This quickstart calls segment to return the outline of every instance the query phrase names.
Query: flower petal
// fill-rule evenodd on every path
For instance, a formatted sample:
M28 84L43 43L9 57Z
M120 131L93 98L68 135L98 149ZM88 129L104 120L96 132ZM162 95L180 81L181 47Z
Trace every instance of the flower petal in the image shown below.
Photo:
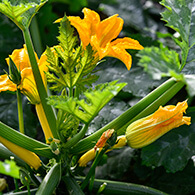
M90 32L90 36L92 36L97 33L96 32L97 28L99 28L100 20L100 16L94 11L87 8L85 8L82 10L84 14L84 18L85 24L86 22L89 26Z
M3 91L16 91L17 89L16 84L15 84L11 81L9 79L7 75L8 74L3 74L5 75L1 75L0 78L0 92Z
M121 31L124 23L122 19L118 17L118 14L116 14L102 21L98 27L96 34L97 34L97 38L99 41L100 48L101 47L105 47L107 43L108 43L117 37Z
M112 46L107 55L111 57L117 58L123 62L126 66L128 70L130 70L132 62L132 58L130 54L123 48L122 47Z
M133 49L140 50L145 48L141 45L140 44L137 40L132 39L128 37L123 37L125 38L118 38L115 40L111 42L111 46L121 47L125 49Z
M97 51L98 56L99 60L100 60L106 56L107 56L109 51L110 51L110 43L106 43L108 44L103 48L99 46L99 39L98 41L96 36L97 35L91 37L91 42L92 48L96 51Z
M148 145L153 142L166 133L172 129L180 126L184 124L189 125L190 125L191 117L187 117L183 116L183 114L187 108L188 106L186 101L182 102L180 102L175 106L169 106L161 107L154 113L146 117L136 121L131 124L127 129L126 133L126 137L130 146L134 148L139 148Z
M18 70L22 71L23 69L31 67L29 59L27 49L25 44L23 47L24 48L19 49L15 49L9 57L11 57L16 66L17 66ZM9 58L6 58L6 61L9 66ZM36 52L35 55L38 62L38 58Z
M19 85L18 86L21 91L24 95L28 97L29 101L33 104L38 104L40 103L40 99L37 89L36 85L32 71L32 69L31 68L27 68L25 69L21 72L22 80L21 84Z
M84 20L79 17L78 17L71 16L67 18L70 20L72 26L74 26L77 30L82 43L84 47L85 48L90 42L90 34L91 36L90 24L86 23Z

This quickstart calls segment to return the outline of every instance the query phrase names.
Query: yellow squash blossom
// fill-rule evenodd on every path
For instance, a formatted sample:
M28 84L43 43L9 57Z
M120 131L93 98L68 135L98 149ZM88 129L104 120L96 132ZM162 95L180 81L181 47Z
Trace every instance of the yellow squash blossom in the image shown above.
M44 112L42 106L38 92L34 78L27 51L26 44L22 49L18 49L14 50L12 54L9 56L12 60L21 74L21 83L18 85L14 84L9 78L7 74L3 75L0 76L0 92L3 91L16 91L18 87L19 88L23 94L27 97L32 104L35 104L36 109L38 116L40 122L44 132L46 141L48 142L49 137L53 138L53 136L48 124L48 122ZM46 53L43 53L40 59L38 59L36 52L35 54L38 64L40 71L45 87L46 87L46 79L45 72L48 70L47 65L48 65ZM7 63L9 66L9 58L6 58Z
M15 154L24 161L30 166L37 170L41 165L41 161L38 156L34 153L15 144L7 140L0 136L0 143L1 143L6 147L12 152Z
M79 161L78 162L79 166L81 167L85 167L89 161L93 160L94 159L96 155L96 151L95 148L92 148L92 149L88 151L80 157ZM105 152L107 152L111 151L113 149L121 148L125 146L127 142L126 137L124 136L119 136L117 139L117 143L110 149ZM101 147L99 151L103 150L102 149Z
M128 70L130 70L132 62L132 60L131 55L125 50L128 49L133 49L140 50L144 48L139 44L139 42L138 41L127 37L123 38L117 38L122 29L123 25L124 22L122 18L118 17L118 14L112 16L106 19L101 21L99 16L98 13L87 8L84 8L83 11L84 15L84 19L79 18L81 17L69 16L68 18L70 21L72 26L74 26L77 30L84 48L89 44L91 44L94 50L98 52L99 59L101 59L107 56L117 58L123 62L126 66ZM55 22L59 22L62 20L60 19L59 19Z
M126 136L129 146L133 148L140 148L148 145L153 142L166 133L172 129L180 126L184 124L189 125L191 124L191 117L189 117L183 116L188 106L186 101L182 102L180 102L175 106L171 105L163 107L161 105L158 110L152 114L148 116L138 120L129 125L126 131Z

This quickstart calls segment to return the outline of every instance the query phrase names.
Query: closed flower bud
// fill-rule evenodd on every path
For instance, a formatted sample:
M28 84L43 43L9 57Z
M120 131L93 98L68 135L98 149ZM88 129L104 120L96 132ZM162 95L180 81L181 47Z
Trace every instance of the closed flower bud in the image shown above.
M9 78L14 84L19 85L21 82L21 74L19 70L17 68L15 64L11 58L10 56L9 59L9 72L8 76Z
M129 125L126 131L126 136L129 146L133 148L141 148L148 145L153 142L172 129L180 126L184 124L189 125L191 124L191 117L187 117L183 116L188 106L186 101L182 102L180 102L175 106L171 105L163 107L161 105L158 110L152 114L148 116L138 120Z
M92 148L92 149L88 151L80 157L79 161L78 162L78 163L80 167L85 167L89 161L93 160L94 159L96 155L96 151L95 148ZM126 137L124 136L119 136L115 142L116 144L108 150L107 149L106 153L112 150L113 149L121 148L125 146L127 142ZM112 134L109 133L114 133L112 132L114 131L110 130L105 132L107 132L106 134L104 131L103 136L104 137L107 139L106 137L108 137L112 135ZM98 152L100 152L102 150L102 146L103 148L105 144L105 140L104 138L104 142L103 146L101 142L101 147Z

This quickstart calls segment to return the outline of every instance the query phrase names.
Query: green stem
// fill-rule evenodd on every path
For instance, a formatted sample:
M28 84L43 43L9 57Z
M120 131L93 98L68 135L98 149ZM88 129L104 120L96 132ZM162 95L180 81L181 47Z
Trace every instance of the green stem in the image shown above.
M41 101L47 119L51 130L54 137L58 139L58 135L56 131L56 118L53 110L51 106L47 104L47 98L48 96L45 88L43 82L38 66L34 51L32 42L29 31L26 27L26 29L24 29L23 34L27 49L33 73L35 79L36 85Z
M12 178L14 179L15 191L18 192L19 190L18 180L16 178Z
M22 101L20 89L17 89L17 97L18 111L18 116L19 126L19 130L23 135L24 133L24 123L23 114Z
M31 195L30 186L28 183L27 187L28 195Z
M45 144L27 136L17 131L6 125L1 122L0 123L0 136L9 141L15 144L28 150L36 153L37 154L41 156L44 156L48 158L51 158L55 156L52 152L49 147L49 145Z
M66 143L62 146L65 148L70 148L83 138L88 128L88 126L89 125L85 124L84 125L80 132L78 133Z
M36 51L39 57L40 57L43 51L42 43L40 34L39 29L39 28L36 16L35 15L31 22L30 29L30 30L32 37L33 43Z
M130 121L149 106L151 107L147 111L147 113L145 110L145 114L151 113L155 111L157 108L157 106L159 106L168 102L183 86L183 82L179 81L177 83L179 84L175 85L176 81L175 80L171 78L149 94L132 107L126 111L121 115L115 119L105 126L86 138L82 140L71 149L71 153L80 153L85 151L88 150L94 146L94 142L97 141L103 132L109 129L113 129L117 130L118 136L120 132L124 133L124 127L128 125ZM158 102L155 103L156 107L151 106L158 98ZM173 87L168 94L167 91L172 87ZM167 95L163 96L161 96L165 93ZM178 89L178 85L180 86ZM144 113L142 113L143 117ZM122 129L123 127L123 130L119 130Z
M95 159L86 177L81 185L81 188L83 191L88 184L90 179L94 174L95 172L95 169L98 164L102 158L103 155L107 149L108 148L103 148L98 154ZM92 183L90 186L92 187Z

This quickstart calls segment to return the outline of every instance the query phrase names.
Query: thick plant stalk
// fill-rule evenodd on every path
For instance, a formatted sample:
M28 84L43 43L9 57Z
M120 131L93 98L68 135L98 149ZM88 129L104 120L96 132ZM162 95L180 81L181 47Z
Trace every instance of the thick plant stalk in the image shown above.
M35 15L31 22L30 29L31 34L32 36L32 40L34 44L35 49L39 57L40 57L43 51L42 43L40 33L38 24L37 19L37 18Z
M24 124L23 113L22 102L20 89L17 89L17 97L18 111L18 116L19 126L19 130L23 135L24 133Z
M28 28L26 28L23 32L23 34L27 49L33 73L36 84L37 89L40 97L43 108L44 111L49 125L53 135L55 138L59 138L58 137L56 130L56 119L55 115L51 106L47 104L46 100L48 96L42 80L40 72L38 66L35 56L33 47L30 35Z
M85 124L79 133L78 133L66 143L62 146L65 148L70 148L74 145L80 140L83 138L88 128L88 126L89 125Z
M109 129L114 129L116 130L118 135L123 134L125 134L124 133L126 129L125 129L129 124L135 120L139 119L138 118L137 115L140 118L152 113L153 112L161 105L162 105L168 102L184 85L184 83L180 81L176 82L175 80L171 78L149 94L141 100L135 105L118 117L105 126L86 138L82 140L71 149L72 154L73 153L80 153L90 149L95 145L95 141L97 141L103 132Z

